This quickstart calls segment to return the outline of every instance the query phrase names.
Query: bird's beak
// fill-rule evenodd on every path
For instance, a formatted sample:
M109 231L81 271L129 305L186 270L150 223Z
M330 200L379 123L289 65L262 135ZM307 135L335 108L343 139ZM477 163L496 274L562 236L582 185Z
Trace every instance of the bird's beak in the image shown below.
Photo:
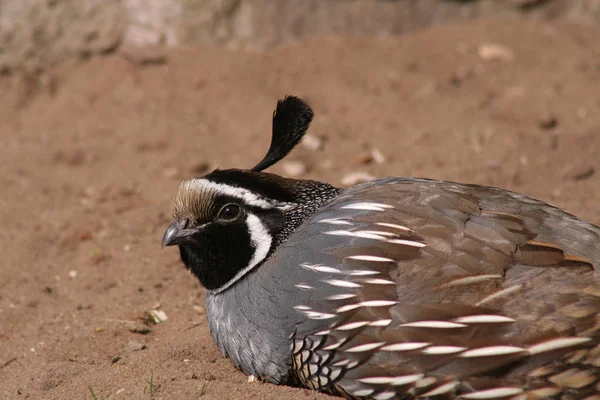
M165 233L162 239L161 248L174 245L181 243L183 239L191 235L197 231L197 229L187 229L181 227L179 221L174 221L168 228Z

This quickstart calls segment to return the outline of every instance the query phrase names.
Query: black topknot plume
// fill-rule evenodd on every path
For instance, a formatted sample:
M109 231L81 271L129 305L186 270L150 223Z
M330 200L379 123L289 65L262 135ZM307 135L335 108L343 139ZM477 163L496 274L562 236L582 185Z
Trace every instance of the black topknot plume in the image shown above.
M282 100L278 100L277 107L273 114L272 138L270 147L265 157L251 170L257 172L268 168L282 159L300 142L307 130L313 118L313 112L310 106L306 102L299 98L294 96L287 96Z

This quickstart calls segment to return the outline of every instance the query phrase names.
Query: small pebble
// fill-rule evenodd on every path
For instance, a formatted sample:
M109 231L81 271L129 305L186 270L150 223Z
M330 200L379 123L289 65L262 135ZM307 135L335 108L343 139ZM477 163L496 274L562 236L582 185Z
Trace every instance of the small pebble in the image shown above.
M132 340L133 341L129 341L126 346L126 350L131 351L131 352L143 350L146 346L143 344L139 342Z
M381 164L385 163L386 159L382 152L376 148L372 148L370 151L366 151L360 154L357 158L359 164L367 165L375 163L376 164Z
M131 249L131 245L129 244L125 244L127 245L124 245L123 249L125 252L129 252Z
M196 312L200 314L204 314L205 312L205 308L201 306L197 305L194 305L193 308Z
M154 324L158 324L163 322L167 320L168 318L165 312L161 310L152 310L146 313L146 319L150 322Z
M324 142L322 138L314 135L312 134L306 134L303 139L302 144L307 148L310 150L315 151L321 150L323 148L323 144Z
M253 383L258 382L258 380L256 376L252 375L248 376L248 380L247 378L248 383Z
M503 45L495 43L486 43L488 44L483 44L478 47L478 54L481 59L485 61L512 61L514 58L514 54L513 50Z
M135 325L128 330L133 333L138 333L144 335L145 335L151 332L152 330L148 327L145 325L141 324L137 324Z
M299 161L286 161L288 162L284 162L282 166L285 173L287 175L294 178L295 177L299 177L307 173L307 168L305 164L303 162Z
M558 118L553 115L548 115L540 120L539 127L542 129L546 130L550 130L556 128L558 125Z
M72 279L74 279L78 276L78 272L75 270L71 270L69 273L69 277Z
M125 390L125 388L122 388L116 391L117 396L118 395L124 392Z
M591 177L595 174L596 171L594 166L592 165L585 165L587 166L582 166L574 168L571 171L568 175L568 178L574 181L580 181L585 180Z
M371 156L373 160L376 164L382 164L386 162L386 158L383 154L379 149L373 148L371 151Z
M353 172L345 175L341 180L342 185L348 186L352 186L361 183L369 181L376 178L372 175L363 171L359 171L357 172Z

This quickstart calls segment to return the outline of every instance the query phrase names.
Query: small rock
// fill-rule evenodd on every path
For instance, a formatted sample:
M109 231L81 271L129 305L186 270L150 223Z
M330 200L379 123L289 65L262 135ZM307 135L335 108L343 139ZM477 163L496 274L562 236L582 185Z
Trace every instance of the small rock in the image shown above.
M373 148L371 151L371 156L373 160L376 164L382 164L386 162L386 158L380 150L376 148Z
M572 169L570 173L566 176L570 179L574 181L580 181L585 180L591 177L595 174L596 171L594 166L592 165L588 165L586 166L582 166Z
M382 152L376 148L372 148L370 151L366 151L359 155L357 159L358 163L365 165L374 164L372 163L381 164L385 163L386 159Z
M282 166L285 173L287 175L294 178L295 177L299 177L307 173L307 168L305 164L303 162L299 161L285 161Z
M159 302L155 303L152 307L153 310L157 310L161 308L161 304L162 303Z
M494 43L489 43L487 44L483 44L478 47L478 54L481 59L485 61L512 61L514 58L514 54L513 50L503 45L498 44Z
M74 279L78 276L78 272L75 270L71 270L69 273L69 277L72 279Z
M158 324L163 322L167 320L168 318L165 312L161 310L150 310L152 311L146 312L146 315L145 320L149 322L154 324Z
M148 326L141 324L137 324L135 325L128 330L133 333L138 333L144 335L148 334L152 331Z
M315 151L321 150L323 148L324 142L323 138L316 136L312 134L306 134L303 139L302 144L307 148L310 150Z
M254 383L258 382L258 378L256 376L252 375L248 376L248 380L247 378L248 383Z
M201 378L194 372L189 371L191 372L187 372L184 374L184 378L188 380L196 380Z
M556 128L558 125L558 118L553 115L548 115L540 120L539 127L542 129L546 130L550 130Z
M131 245L129 244L125 244L123 248L123 249L125 252L129 252L131 249Z
M126 346L126 350L133 352L142 350L146 348L147 347L143 344L133 340L131 341L129 341Z
M198 314L204 314L205 312L205 308L201 306L197 305L194 305L193 308Z
M125 388L122 388L116 391L116 395L118 395L124 392L125 390Z
M359 171L357 172L353 172L345 175L341 180L342 185L348 186L352 186L361 183L369 181L376 178L372 175L363 171Z

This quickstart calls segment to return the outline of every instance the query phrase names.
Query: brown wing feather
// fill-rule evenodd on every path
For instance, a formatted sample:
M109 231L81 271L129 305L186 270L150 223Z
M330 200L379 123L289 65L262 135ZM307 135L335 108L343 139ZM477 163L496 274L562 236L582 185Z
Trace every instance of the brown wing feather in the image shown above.
M295 339L295 363L301 383L351 397L402 398L463 395L467 398L503 398L520 395L536 398L548 395L583 398L600 392L600 281L596 270L600 265L600 230L544 203L505 191L440 182L394 182L389 184L354 189L361 202L388 205L378 210L343 209L347 198L328 206L354 222L347 232L371 232L352 237L352 245L340 249L340 269L376 271L374 276L347 275L346 280L362 285L357 297L332 303L338 317L326 332ZM398 303L385 304L386 298Z

